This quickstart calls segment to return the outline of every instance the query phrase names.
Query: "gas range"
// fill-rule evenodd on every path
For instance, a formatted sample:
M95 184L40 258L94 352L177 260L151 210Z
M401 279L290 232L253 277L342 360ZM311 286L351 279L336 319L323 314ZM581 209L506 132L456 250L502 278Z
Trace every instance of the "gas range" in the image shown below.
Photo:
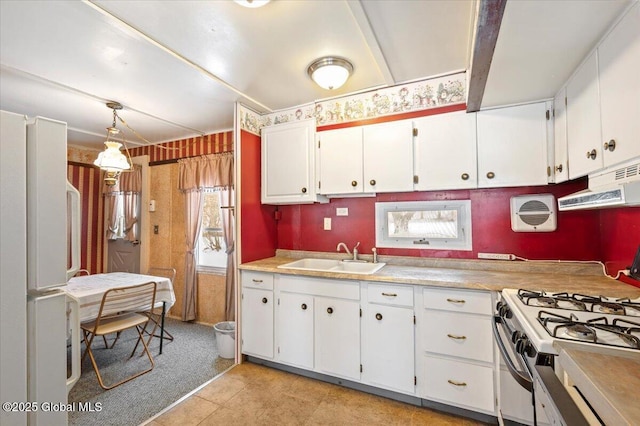
M577 294L559 293L548 293L541 291L504 289L501 296L513 313L515 319L538 353L557 355L553 342L557 340L564 340L593 345L604 345L627 351L640 351L640 299L618 299L601 296L596 297Z

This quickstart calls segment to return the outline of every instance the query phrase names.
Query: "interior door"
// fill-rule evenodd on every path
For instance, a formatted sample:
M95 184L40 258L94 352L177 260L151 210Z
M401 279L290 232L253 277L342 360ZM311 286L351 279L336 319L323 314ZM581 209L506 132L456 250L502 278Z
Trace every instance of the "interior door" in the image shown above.
M108 244L108 272L123 272L140 273L140 244L138 240L131 242L120 238L115 240L110 240Z

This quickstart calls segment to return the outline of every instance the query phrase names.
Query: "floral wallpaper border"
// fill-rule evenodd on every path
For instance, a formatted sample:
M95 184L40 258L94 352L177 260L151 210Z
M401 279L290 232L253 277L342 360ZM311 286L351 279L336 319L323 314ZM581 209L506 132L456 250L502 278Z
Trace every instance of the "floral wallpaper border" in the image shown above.
M464 103L466 99L466 77L465 72L449 75L375 90L325 101L308 104L289 109L262 115L240 105L240 129L259 135L262 127L311 118L315 118L318 126L324 126L360 120L376 118L388 115L411 112L449 105Z

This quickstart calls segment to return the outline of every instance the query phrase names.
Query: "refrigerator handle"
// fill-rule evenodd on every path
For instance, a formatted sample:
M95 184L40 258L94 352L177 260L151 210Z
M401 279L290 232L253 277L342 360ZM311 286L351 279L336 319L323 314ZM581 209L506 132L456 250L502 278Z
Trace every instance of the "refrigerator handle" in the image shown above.
M67 271L67 281L75 275L80 268L81 222L80 197L80 193L72 184L67 181L67 193L70 197L71 204L70 207L70 229L71 263L71 267Z
M77 299L67 293L67 302L70 333L71 333L71 374L69 378L67 378L67 394L71 390L80 377L81 373L81 345L79 311L79 304Z

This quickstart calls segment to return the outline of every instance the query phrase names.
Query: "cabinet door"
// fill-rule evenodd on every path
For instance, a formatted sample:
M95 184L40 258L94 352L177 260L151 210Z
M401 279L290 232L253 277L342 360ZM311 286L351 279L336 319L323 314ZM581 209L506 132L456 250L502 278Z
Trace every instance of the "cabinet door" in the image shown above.
M357 127L348 128L326 131L319 133L320 171L320 194L355 194L363 192L363 180L362 127Z
M363 369L362 377L365 382L375 386L379 386L405 393L414 393L414 379L415 375L414 362L414 314L413 309L402 308L382 305L368 304L363 317L362 359Z
M585 175L602 167L601 119L600 115L598 87L597 56L594 52L580 68L567 85L567 128L569 175L571 180Z
M610 33L598 48L601 111L602 123L602 140L600 146L614 141L616 147L603 150L603 160L606 167L640 156L640 4L636 4Z
M417 135L415 139L415 150L414 165L417 182L414 186L414 190L441 190L471 188L477 187L476 118L476 114L460 111L451 113L423 117L416 120Z
M277 359L281 362L312 370L314 363L313 355L314 325L313 310L314 312L313 296L291 293L281 292L279 298L277 322L277 342L278 350Z
M482 188L533 185L547 185L547 147L546 104L538 103L477 112L478 158L478 186Z
M316 333L316 371L355 380L360 380L360 329L359 302L355 301L322 297L315 297L316 307L315 317Z
M554 97L554 158L552 174L553 174L553 182L557 183L563 182L569 179L568 173L567 130L566 103L566 88L564 88Z
M270 359L273 359L274 337L274 313L273 292L269 290L247 288L243 288L242 293L242 353Z
M402 120L394 122L365 126L363 130L364 162L364 192L404 192L413 190L413 126L411 120Z
M316 201L315 188L315 120L306 120L262 128L262 203L266 204L295 203L310 203Z

